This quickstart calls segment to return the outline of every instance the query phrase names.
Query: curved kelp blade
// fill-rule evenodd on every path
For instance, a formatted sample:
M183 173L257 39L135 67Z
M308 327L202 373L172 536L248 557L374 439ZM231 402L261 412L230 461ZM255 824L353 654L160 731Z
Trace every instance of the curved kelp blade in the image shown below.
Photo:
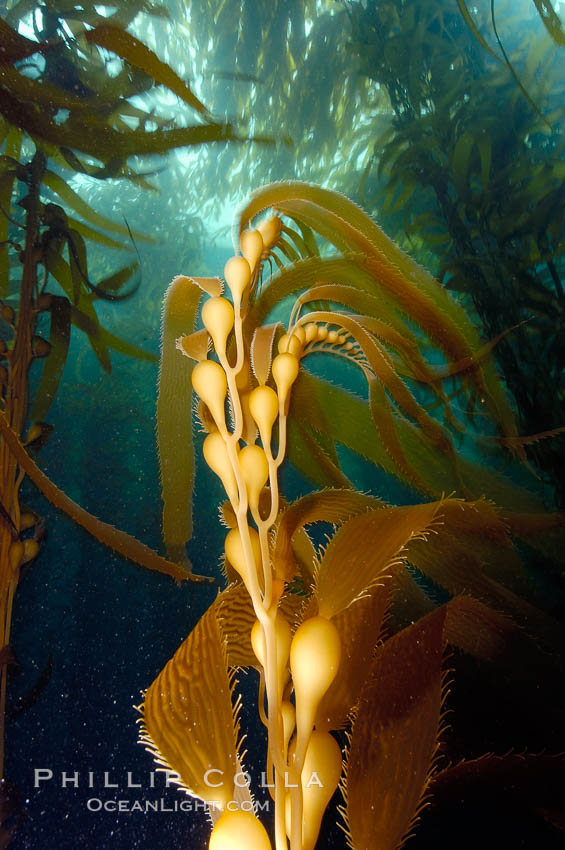
M22 101L29 102L35 101L38 107L52 110L65 109L79 113L84 113L96 106L107 105L100 101L87 99L83 100L75 94L52 83L46 81L45 77L42 77L41 82L23 75L16 69L9 67L3 67L2 72L3 86L8 89Z
M320 486L331 486L337 488L346 488L352 486L350 481L341 469L339 460L333 439L329 435L329 431L322 431L317 427L302 421L294 416L290 416L287 421L287 456L298 470L307 478Z
M72 305L71 312L71 318L73 323L87 334L92 348L104 371L111 373L111 364L107 346L101 339L101 327L90 297L80 287L75 305L75 287L70 266L63 258L53 243L50 243L45 254L45 264L47 271L58 281Z
M447 606L444 634L448 643L473 656L491 662L504 659L508 647L515 646L516 639L527 640L526 636L513 620L471 596L459 595L450 600Z
M82 237L91 241L96 242L110 248L120 250L124 250L125 245L109 236L70 216L68 216L68 223L74 230L81 234Z
M350 489L330 489L316 492L305 495L284 509L281 514L274 532L274 543L272 559L275 574L279 577L289 580L297 570L292 548L293 539L299 530L310 524L322 521L338 525L356 515L379 507L379 500L374 497L360 493Z
M339 673L322 699L316 717L315 725L317 730L327 731L344 728L352 712L356 706L370 670L374 651L379 640L390 599L390 582L383 580L383 584L374 587L363 597L335 616L332 620L341 638L342 656Z
M474 37L484 50L488 52L496 61L503 64L503 60L498 55L490 46L478 29L466 3L465 0L456 0L458 7L465 22Z
M549 566L553 561L561 574L560 566L565 566L565 512L541 513L517 513L510 511L500 511L501 519L512 535L521 539L534 549L543 553L548 559L545 563Z
M66 234L69 256L69 265L73 288L73 303L78 304L81 288L85 288L91 292L99 298L116 302L128 299L137 291L141 282L141 274L137 274L136 278L127 292L117 292L139 269L139 261L134 261L101 280L96 284L89 280L87 262L87 253L83 235L79 232L67 226Z
M297 298L297 306L303 307L308 302L324 300L341 304L349 310L355 310L359 315L356 319L364 328L372 333L382 342L389 346L400 355L405 366L410 369L409 374L418 380L431 384L438 380L435 371L428 367L422 358L419 349L420 342L417 337L410 329L392 304L387 303L386 298L377 297L362 289L363 277L359 273L364 271L361 260L356 268L355 256L347 257L344 275L354 281L354 285L326 284L311 287ZM326 270L321 268L321 276L326 277ZM308 316L302 316L302 322L307 321ZM339 322L339 313L336 313L336 322ZM329 261L321 261L327 266Z
M136 260L131 263L122 267L95 284L89 281L84 281L88 289L99 298L109 301L117 302L129 299L138 290L141 283L141 274L139 271L139 264ZM120 288L129 282L133 275L135 275L134 281L126 292L117 292Z
M69 266L73 287L73 304L75 305L79 302L81 288L85 286L90 289L92 288L88 278L88 272L86 246L83 238L78 232L71 230L67 230L68 236L67 240L69 256Z
M448 491L459 489L459 483L454 469L447 456L441 455L424 441L417 427L391 410L392 422L387 422L384 410L374 410L359 398L310 374L305 370L301 370L293 388L292 404L289 419L289 427L293 427L294 411L299 411L302 427L309 427L315 431L332 435L335 440L427 495L439 495L442 489ZM301 445L295 441L289 441L289 459L298 466L296 457ZM388 441L387 445L379 439L379 430L384 430ZM322 486L330 483L326 478L311 478ZM458 463L459 473L462 466Z
M424 492L429 492L425 482L421 481L416 472L410 466L406 458L397 430L397 420L394 416L388 397L382 384L374 376L368 376L369 396L369 404L372 418L381 442L396 467L404 479L408 481L418 490Z
M414 487L413 480L406 478L377 438L368 405L359 398L301 369L293 388L290 423L293 419L292 410L299 411L301 422L315 430L331 433L334 440ZM410 467L431 493L438 496L442 493L460 492L460 478L468 491L477 497L485 493L499 506L517 511L543 511L543 505L537 498L508 479L484 465L473 464L461 454L457 458L457 477L449 458L435 450L422 439L416 427L393 411L399 439ZM290 441L288 456L293 463L296 448ZM330 483L313 477L313 481L323 486Z
M115 53L123 59L148 74L157 83L165 86L198 112L205 118L209 118L210 114L206 108L179 76L165 63L160 60L153 51L125 30L113 26L101 25L85 33L86 40Z
M560 18L553 7L551 0L533 0L540 17L552 39L561 46L565 46L565 32Z
M355 516L342 525L333 536L325 550L315 571L316 581L315 593L320 614L329 618L344 610L372 587L379 583L404 556L409 544L417 539L424 539L441 507L441 501L405 507L381 508Z
M450 458L458 478L457 456L447 433L437 420L431 417L417 401L409 388L399 376L390 357L373 335L366 331L356 317L339 313L317 311L307 314L310 320L316 322L333 322L349 332L360 347L372 374L382 385L401 410L418 424L423 439L429 440L438 449ZM386 436L388 431L381 431L380 436ZM392 451L386 444L387 451Z
M425 544L415 541L409 555L409 561L436 584L443 588L451 595L470 594L490 607L505 614L524 628L527 633L548 644L554 649L562 651L564 636L563 627L543 610L544 604L543 589L537 587L525 570L506 530L493 508L486 501L468 502L447 500L443 506L437 531Z
M189 579L198 581L204 578L200 576L192 575L189 570L183 568L159 555L137 539L107 523L103 522L82 508L54 484L40 469L31 458L15 433L10 427L3 413L0 411L0 432L20 467L45 497L98 540L110 548L139 565L171 576L178 581Z
M395 850L403 843L415 820L429 781L429 776L439 734L442 702L442 675L444 610L440 609L391 638L377 651L371 671L370 679L363 691L351 734L344 791L345 805L342 810L346 821L349 846L355 850L365 850L370 847L382 850Z
M118 351L124 355L151 362L156 362L158 358L155 354L132 344L102 327L99 322L91 302L85 297L80 303L87 308L88 312L84 312L71 304L71 314L72 324L87 334L94 352L105 371L111 372L111 363L108 348Z
M0 53L0 65L11 64L22 60L38 52L43 53L48 50L53 46L53 42L48 42L41 44L36 41L28 39L10 27L8 23L0 18L0 39L2 43L2 50Z
M98 177L115 176L129 157L150 154L161 154L175 148L229 140L240 140L229 124L211 123L185 127L148 131L140 129L120 131L91 115L87 132L82 126L76 128L69 122L57 125L46 112L39 112L29 103L23 102L6 90L0 89L0 111L33 138L56 146L66 153L74 150L87 154L111 167L110 171L97 172ZM75 159L71 165L75 168Z
M140 740L163 768L179 775L178 784L192 795L210 803L217 801L224 807L234 796L234 780L238 767L238 715L239 700L233 705L233 678L228 672L225 647L218 618L218 606L213 604L146 692L142 705L138 707L142 714ZM214 788L207 779L207 774L212 767L214 771Z
M369 269L381 283L387 294L397 300L406 313L418 321L419 304L425 314L428 310L429 327L425 329L433 335L439 329L445 332L443 340L437 340L441 347L449 344L445 338L451 338L455 349L466 348L471 340L477 340L477 334L461 307L452 299L427 270L420 266L386 235L382 229L356 204L340 193L300 181L290 181L270 184L253 193L235 223L241 230L246 222L268 207L272 207L300 221L305 219L307 224L342 251L360 251L366 258L381 261L381 273L371 264ZM432 304L438 302L437 308Z
M508 665L509 652L523 663L526 651L531 652L532 643L523 630L510 618L470 595L462 594L451 599L446 605L446 614L444 634L447 643L483 661ZM393 586L394 590L389 618L387 624L393 632L419 620L436 608L436 603L426 593L422 586L421 575L416 580L412 569L402 566L393 573ZM431 586L431 594L437 593L436 586Z
M375 294L375 282L367 269L364 255L356 254L347 254L346 256L316 257L308 257L286 266L269 280L269 285L263 288L256 300L248 320L253 326L262 322L281 300L290 295L296 295L299 300L298 306L313 300L319 291L322 298L345 304L351 308L360 312L377 312L380 318L387 321L403 333L405 323L396 307L386 294L377 298ZM319 281L325 281L325 285L319 285Z
M250 349L250 353L253 372L260 385L265 385L269 377L273 353L273 347L275 336L280 323L276 322L268 325L257 327L253 335Z
M204 284L218 295L222 289L218 280L214 289L213 282L194 279L181 275L174 278L166 292L163 306L161 340L161 357L159 375L157 407L157 437L163 504L163 535L167 552L170 558L181 563L186 563L185 544L192 536L192 503L191 498L194 485L194 458L192 416L192 391L191 378L194 362L191 357L185 356L176 348L176 340L194 330L197 312Z
M565 631L562 624L539 606L531 603L530 599L533 595L525 599L501 583L489 577L479 559L471 554L467 554L464 546L454 544L452 540L441 543L441 538L448 537L440 532L438 536L440 543L431 540L428 553L416 545L408 557L427 577L450 594L469 594L494 610L502 613L523 629L524 633L553 653L556 662L563 664L563 648L565 640ZM449 551L453 559L448 563Z
M343 252L359 252L365 255L365 266L373 282L370 292L383 294L394 302L410 320L416 322L451 361L457 362L473 355L481 346L477 331L463 309L431 275L400 249L360 207L339 193L299 181L268 184L253 194L234 222L234 231L239 232L261 211L270 207L308 225ZM506 435L511 436L517 434L514 416L490 359L484 363L477 363L468 377L478 391L486 396L486 404Z
M155 354L132 344L118 336L110 332L106 329L100 326L100 338L107 347L134 358L151 362L156 362L158 358ZM73 314L76 315L76 311L73 307Z
M52 295L49 306L50 318L50 332L49 336L50 352L44 363L39 385L35 393L30 414L31 421L44 421L55 397L63 371L68 353L70 339L71 317L71 305L67 297Z

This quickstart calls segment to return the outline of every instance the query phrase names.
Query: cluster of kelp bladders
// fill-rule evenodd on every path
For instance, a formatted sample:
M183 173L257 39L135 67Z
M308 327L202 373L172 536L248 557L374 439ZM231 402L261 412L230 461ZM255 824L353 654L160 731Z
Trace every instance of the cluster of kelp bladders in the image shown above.
M347 837L353 848L396 848L411 827L428 786L441 717L443 648L445 641L490 658L516 626L493 608L527 618L533 608L483 573L467 580L467 596L459 596L457 563L471 536L482 558L510 546L508 527L526 523L522 515L497 513L488 501L451 498L407 507L390 507L347 486L334 443L343 440L343 420L351 414L356 435L350 446L424 492L435 493L447 484L469 498L477 487L474 468L457 457L450 432L458 428L444 392L443 379L461 376L463 391L479 398L503 438L519 447L512 415L484 346L463 311L424 270L403 254L359 208L338 194L304 183L280 183L259 190L241 212L234 236L239 253L227 262L224 274L232 299L223 296L219 278L174 278L165 300L158 414L158 432L164 500L164 533L169 555L179 558L192 529L185 491L193 484L191 391L200 398L196 413L207 433L203 449L205 460L222 481L228 500L224 505L226 574L230 581L146 693L141 709L142 740L162 766L177 772L180 786L208 803L213 823L210 850L267 850L272 843L256 814L243 766L233 670L253 666L260 674L258 710L269 736L265 775L275 806L274 838L276 850L311 850L316 846L323 814L341 779ZM369 384L369 408L375 430L358 413L361 402L304 371L303 362L311 352L334 353L360 367ZM286 456L318 483L335 485L286 505L279 493L278 470ZM402 586L413 623L379 645L395 587ZM436 610L405 568L407 559L454 595L450 602ZM338 527L325 548L316 548L305 527L320 520ZM287 329L263 322L289 295L296 298ZM425 340L444 354L444 366L429 367L420 353ZM314 232L338 248L340 255L321 256ZM350 725L346 760L333 732ZM511 502L512 488L491 474L487 481ZM247 225L268 208L276 212L253 228ZM193 330L203 290L202 330ZM426 407L416 399L417 386L428 388ZM266 261L280 268L265 282ZM426 409L441 405L443 424ZM543 518L546 529L561 523L561 517ZM514 494L514 506L524 507L529 497ZM368 438L380 447L372 455L364 447Z

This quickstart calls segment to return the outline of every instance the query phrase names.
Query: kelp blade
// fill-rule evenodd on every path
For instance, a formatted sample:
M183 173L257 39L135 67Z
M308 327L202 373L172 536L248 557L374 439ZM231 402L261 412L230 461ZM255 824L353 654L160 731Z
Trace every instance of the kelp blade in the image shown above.
M344 610L383 577L402 556L409 543L415 539L420 539L432 525L441 506L438 501L427 504L397 508L382 508L355 516L342 525L332 538L324 552L316 571L316 594L320 614L328 618Z
M191 499L194 483L194 457L192 419L191 415L192 393L191 379L193 360L183 356L176 348L176 340L184 334L192 332L202 291L191 279L184 276L176 276L166 292L163 308L160 363L157 406L157 437L163 504L163 515L162 528L167 553L172 559L183 563L186 558L184 546L192 534L192 504Z
M234 796L234 778L238 768L238 739L237 706L232 704L232 679L228 673L224 642L218 620L218 607L214 604L208 610L147 691L140 710L142 714L142 729L140 740L154 756L160 765L177 773L180 777L179 784L191 794L208 802L218 801L223 809ZM207 780L208 770L214 768L214 786Z
M428 782L439 731L442 700L442 674L444 610L440 609L389 639L376 654L369 682L363 692L351 735L349 754L346 768L345 805L344 809L350 846L355 850L374 848L381 850L397 850L412 826Z

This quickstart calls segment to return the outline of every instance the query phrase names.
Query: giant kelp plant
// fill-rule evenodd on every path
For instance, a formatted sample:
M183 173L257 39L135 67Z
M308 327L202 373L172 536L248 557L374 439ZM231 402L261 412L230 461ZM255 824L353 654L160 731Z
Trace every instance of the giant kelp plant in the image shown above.
M523 627L556 654L562 651L561 627L535 605L510 535L549 538L564 524L563 514L543 514L537 501L497 475L466 460L457 448L464 426L447 396L449 384L487 415L493 426L486 436L523 454L512 410L494 370L490 344L484 344L462 309L428 273L403 253L363 211L344 197L311 184L290 182L268 185L251 196L233 225L236 254L225 265L226 292L220 278L175 277L165 296L158 410L158 436L165 505L164 534L170 552L182 547L191 532L186 490L193 486L192 391L199 399L195 414L206 435L202 449L206 463L219 476L227 496L220 515L227 528L224 566L229 583L143 696L140 738L162 767L175 771L182 789L206 802L213 823L210 850L233 848L311 850L317 845L323 814L339 784L343 797L342 814L349 847L392 850L404 842L419 814L425 794L465 773L464 763L444 774L434 767L441 728L444 644L448 643L483 658L495 658L507 641L518 640L526 655ZM234 672L251 666L259 671L258 710L268 736L263 778L274 803L274 846L256 814L244 764ZM452 490L453 496L396 508L350 487L336 451L340 441L426 494ZM337 359L367 380L367 402L307 371L306 364L322 355ZM287 504L280 491L279 470L287 457L316 482L335 485ZM323 546L314 529L319 522L332 523L334 531ZM438 586L450 601L435 605ZM421 353L436 351L434 366ZM269 209L275 211L257 224L256 218ZM499 508L483 496L496 494ZM203 328L196 327L200 306Z
M138 261L132 259L117 271L94 277L87 261L87 242L97 243L105 249L125 249L146 238L96 212L78 192L77 174L101 180L121 177L148 188L148 173L136 171L127 161L133 156L164 153L174 148L234 137L230 126L214 120L189 87L171 68L125 29L141 11L166 15L166 9L144 2L116 4L103 16L99 3L62 4L14 3L0 22L0 136L4 150L0 158L0 284L2 335L0 342L1 409L0 414L0 601L1 609L0 772L3 764L4 716L8 665L16 662L9 643L13 601L20 575L38 556L44 531L41 518L20 503L19 491L26 474L48 498L98 538L133 560L183 579L187 571L81 509L45 477L27 451L38 449L50 430L45 420L58 388L67 357L72 327L85 333L102 369L110 371L110 349L149 360L157 358L104 329L97 318L96 300L122 301L136 291L141 279ZM183 101L199 118L193 126L179 126L157 114L152 105L130 101L160 85ZM40 377L30 398L30 366L43 362ZM28 36L18 31L26 24Z
M515 541L554 555L563 517L543 513L539 501L484 465L473 465L467 452L477 436L490 453L501 445L523 460L524 442L492 366L492 349L509 324L481 339L458 305L345 198L302 184L282 184L259 191L239 217L236 252L225 274L233 299L222 298L219 280L179 278L166 299L158 415L167 561L82 511L44 477L22 443L34 435L0 418L2 445L16 484L8 494L3 541L18 565L9 573L8 610L25 555L41 533L31 514L19 507L17 486L24 473L80 523L133 559L181 579L188 577L184 545L192 530L188 495L193 487L191 377L200 396L199 415L206 437L205 458L225 484L226 570L231 582L147 693L143 710L144 740L194 794L228 807L244 756L231 692L235 667L260 670L259 710L269 737L266 767L277 803L275 845L314 846L327 795L341 777L345 731L350 735L344 809L352 846L396 846L410 828L428 790L438 797L468 774L521 772L514 758L463 762L433 774L441 712L443 647L446 642L477 657L500 660L509 646L521 648L515 659L562 664L562 631L551 617L551 588L537 582L538 564L525 568ZM37 306L49 321L50 339L36 339L31 355L46 354L37 409L48 404L58 381L72 324L87 332L101 363L116 340L99 326L94 309L96 299L118 294L127 272L117 276L88 272L81 237L110 241L100 230L111 226L85 211L89 227L71 218L80 202L67 183L80 172L100 180L120 176L141 187L150 175L134 172L127 158L196 142L236 138L230 123L215 121L186 84L125 28L139 9L166 16L162 8L143 1L105 7L92 3L9 4L0 82L0 104L7 123L1 189L7 192L4 251L14 259L6 303L6 388L15 388L16 334L33 341ZM374 133L386 89L357 74L346 21L392 4L334 4L214 0L175 4L191 13L169 36L184 40L201 15L218 62L204 71L240 93L248 85L282 139L291 134L295 147L281 145L269 166L287 173L321 151L321 172L335 162L335 129L348 128L337 174L353 182ZM347 451L385 470L432 502L397 509L354 491ZM197 111L199 124L186 128L130 101L157 82ZM229 845L235 828L245 847L269 845L256 819L215 814L213 850ZM228 165L199 157L200 181L220 182L227 172L234 190L260 168L259 157ZM280 494L279 468L285 458L324 490L288 504ZM523 806L537 807L550 822L558 807L532 775ZM555 788L563 787L559 765L529 756L522 763L551 778ZM33 294L27 326L20 304L20 256ZM475 168L485 149L466 140L459 151ZM34 41L16 31L33 5ZM335 366L336 383L327 383L317 369L325 357ZM203 289L210 297L201 308L205 329L191 336ZM278 213L268 224L253 225L254 218L269 206ZM478 46L458 3L460 31ZM295 117L294 125L280 119L277 100ZM413 30L422 35L421 14L412 7ZM286 802L285 772L298 781ZM253 131L270 125L253 109ZM540 697L534 719L542 727L546 716ZM326 549L319 541L329 524L335 527ZM27 229L24 250L17 237L18 223ZM289 318L287 330L263 324ZM251 794L243 788L239 802L249 809ZM35 236L27 220L29 207L35 217ZM387 44L398 32L393 16ZM521 433L550 428L545 421ZM431 35L447 17L439 12ZM302 810L310 828L301 833ZM280 267L268 277L266 262Z

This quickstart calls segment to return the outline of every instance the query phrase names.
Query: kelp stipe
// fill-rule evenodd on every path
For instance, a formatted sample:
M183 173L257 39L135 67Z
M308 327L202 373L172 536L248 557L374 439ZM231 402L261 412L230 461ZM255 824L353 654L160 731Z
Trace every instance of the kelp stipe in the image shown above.
M237 254L225 264L226 294L219 279L175 278L166 299L158 415L167 547L178 548L190 533L190 516L171 523L181 479L193 483L191 444L179 446L183 469L178 469L173 433L186 433L191 412L189 379L198 398L197 415L206 432L203 457L225 486L225 567L228 584L147 691L140 707L141 740L162 767L175 771L182 789L207 802L213 823L210 850L229 848L314 850L324 812L338 784L343 792L342 814L350 847L398 848L412 828L431 780L442 716L444 643L492 659L534 608L503 584L482 570L463 587L456 565L468 537L480 552L481 562L509 540L508 529L492 506L478 496L475 469L459 457L451 437L462 429L449 405L443 383L457 379L459 392L480 397L502 438L517 438L513 416L484 346L461 308L356 206L336 193L296 181L268 186L254 194L237 219L234 231ZM234 670L253 666L259 673L258 712L267 731L266 777L275 808L273 845L252 809L251 788L239 786L244 756L239 726L240 698L234 699ZM349 487L333 441L342 440L338 422L353 411L351 447L425 493L441 492L447 483L469 499L452 498L395 508ZM360 401L305 372L309 353L333 354L360 368L368 384L369 428L355 429ZM279 493L278 471L287 456L324 489L287 504ZM445 586L452 599L438 608L415 581L409 563ZM529 499L492 474L484 479L511 509ZM289 294L296 298L287 327L262 323ZM320 520L336 527L325 549L316 548L306 528ZM431 367L419 353L423 339L443 352L445 367ZM555 640L554 624L540 610L535 624L544 641ZM412 624L402 629L399 591L411 616ZM173 346L171 328L183 321L187 332ZM201 330L195 330L196 308L204 292ZM347 729L347 746L342 749L332 731ZM275 212L253 228L254 217L270 207ZM339 250L320 254L319 236ZM516 514L506 510L507 525L521 528ZM430 407L443 408L443 421L431 415ZM549 522L559 527L564 516L554 515ZM279 268L266 277L266 262ZM534 528L549 520L532 517Z

